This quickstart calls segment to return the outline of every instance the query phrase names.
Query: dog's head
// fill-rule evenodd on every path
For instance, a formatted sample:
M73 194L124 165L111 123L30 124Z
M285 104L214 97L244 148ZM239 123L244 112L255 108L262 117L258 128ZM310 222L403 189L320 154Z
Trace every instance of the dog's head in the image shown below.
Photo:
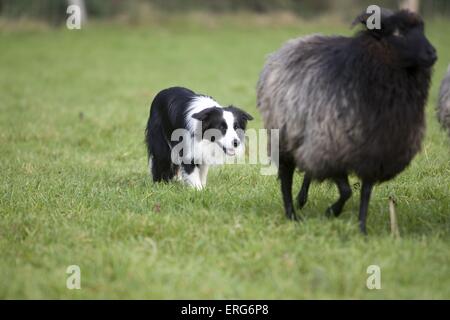
M230 106L225 108L214 107L205 109L191 116L195 119L201 121L202 125L202 138L216 144L221 147L224 153L229 156L233 156L241 154L244 149L245 132L248 121L253 120L252 116L246 112L234 106Z

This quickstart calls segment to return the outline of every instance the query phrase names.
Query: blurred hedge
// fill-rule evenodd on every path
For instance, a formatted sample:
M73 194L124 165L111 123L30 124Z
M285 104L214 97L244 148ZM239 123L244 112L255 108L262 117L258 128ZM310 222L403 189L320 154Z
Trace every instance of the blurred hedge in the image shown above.
M85 0L89 16L96 18L108 18L138 10L144 4L149 4L153 7L165 12L182 12L188 10L199 10L217 12L233 12L242 10L260 13L266 13L278 10L287 10L304 17L309 17L324 13L333 12L340 14L348 14L349 9L357 11L370 4L376 3L382 6L394 8L398 6L398 0L369 1L371 0L128 0ZM10 18L28 17L46 20L53 23L58 23L64 19L67 5L67 0L0 0L0 15ZM450 0L421 0L421 12L426 15L443 15L450 16Z

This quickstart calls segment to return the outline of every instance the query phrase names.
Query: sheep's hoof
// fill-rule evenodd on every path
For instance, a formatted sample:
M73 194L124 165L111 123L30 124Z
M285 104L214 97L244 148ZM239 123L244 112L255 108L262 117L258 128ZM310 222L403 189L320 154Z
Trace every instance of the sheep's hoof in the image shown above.
M307 200L305 197L298 197L297 201L299 209L303 209L306 204Z
M287 215L287 218L292 221L297 222L298 222L302 221L301 216L300 218L297 214L293 213L290 213L292 214Z
M327 218L336 218L340 216L342 212L342 206L336 204L334 205L333 205L326 210L325 214Z
M369 236L368 235L367 231L365 227L360 227L360 231L363 236L365 237Z

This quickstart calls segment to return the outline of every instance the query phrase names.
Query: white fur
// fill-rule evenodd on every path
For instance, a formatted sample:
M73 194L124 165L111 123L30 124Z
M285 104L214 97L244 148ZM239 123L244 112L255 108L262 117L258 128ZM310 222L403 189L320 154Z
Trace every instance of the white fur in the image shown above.
M198 168L200 168L200 176L201 182L204 188L205 186L206 188L207 181L207 177L209 169L209 166L207 165L202 165Z
M233 156L235 155L233 154L228 153L228 151L230 151L235 152L235 148L233 144L233 143L235 139L239 140L239 138L235 130L234 129L234 123L235 119L233 113L228 111L223 112L223 117L225 120L228 128L224 137L222 137L219 141L223 147L224 146L227 150L227 154Z
M212 165L227 164L227 158L243 155L244 147L244 142L240 140L238 135L234 128L235 119L233 113L228 111L223 111L223 117L228 127L225 135L215 142L204 139L199 140L197 135L192 137L190 143L184 145L185 155L189 158L193 158L195 163L200 165L190 175L181 170L182 181L188 185L197 189L201 190L206 187L209 168ZM206 109L214 107L223 108L218 102L211 98L206 96L199 96L192 101L186 114L186 119L187 129L192 133L198 133L198 130L201 129L201 121L193 118L193 115ZM236 138L240 144L236 149L233 143ZM218 144L222 145L227 151L226 155L223 150Z
M232 112L224 111L223 116L228 128L225 135L217 142L228 150L229 150L229 154L225 155L222 149L218 145L207 140L203 140L191 141L191 145L194 149L189 148L185 154L194 158L196 163L211 165L216 164L224 164L227 156L237 156L243 154L243 142L240 141L237 133L234 129L234 116ZM192 101L187 112L186 117L187 128L191 133L195 133L201 127L201 121L192 118L193 115L206 109L214 107L223 108L219 103L210 97L204 96L199 96ZM241 143L236 149L233 144L235 138Z
M203 188L202 179L201 181L200 173L200 169L196 167L193 171L192 173L188 174L182 170L183 180L186 184L198 190L202 190Z

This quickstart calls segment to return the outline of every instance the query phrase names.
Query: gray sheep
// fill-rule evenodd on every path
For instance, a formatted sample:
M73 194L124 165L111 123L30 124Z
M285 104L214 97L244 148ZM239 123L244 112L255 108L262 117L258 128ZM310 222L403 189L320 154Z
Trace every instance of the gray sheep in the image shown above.
M439 98L438 113L438 118L443 128L447 129L450 136L450 65L446 76L441 85Z
M429 91L432 68L437 59L436 51L424 35L424 22L417 14L403 10L395 12L383 9L381 17L381 29L368 30L367 23L368 15L364 13L357 17L354 24L364 24L364 29L352 37L313 35L288 41L280 50L270 56L260 76L257 88L257 103L267 129L279 129L280 142L278 171L286 216L297 221L292 198L292 183L295 167L306 173L297 201L301 209L306 204L309 187L312 180L322 181L328 179L336 183L341 197L327 211L327 215L339 216L346 201L350 198L352 191L348 181L348 174L356 174L362 181L359 223L361 232L366 234L366 220L370 197L374 185L391 179L404 170L420 150L425 131L425 107Z

